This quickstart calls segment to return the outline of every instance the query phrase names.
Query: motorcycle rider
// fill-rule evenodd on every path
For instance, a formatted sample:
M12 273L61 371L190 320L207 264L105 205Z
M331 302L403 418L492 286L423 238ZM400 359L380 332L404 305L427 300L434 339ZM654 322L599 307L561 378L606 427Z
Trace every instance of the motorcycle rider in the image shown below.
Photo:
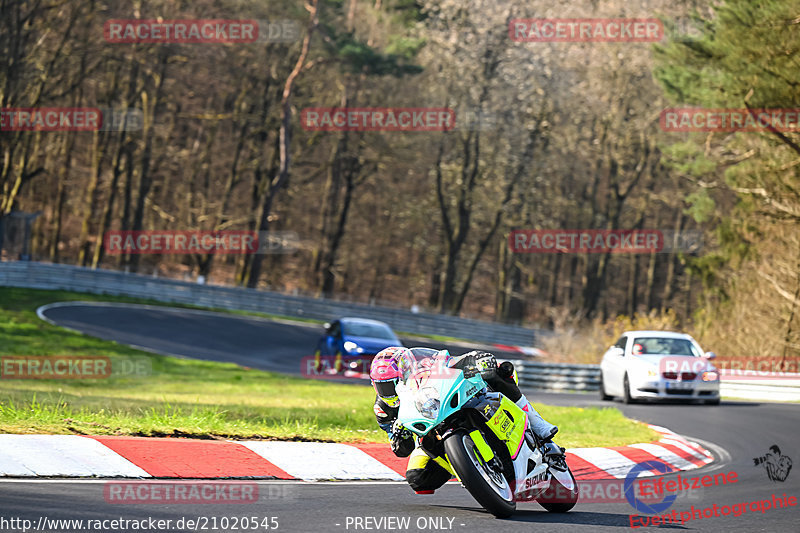
M431 494L451 478L451 472L445 467L446 463L442 458L431 459L415 442L412 434L397 422L399 402L395 387L399 380L405 380L415 363L414 354L406 347L389 347L378 353L371 364L370 378L377 397L373 408L378 424L390 437L392 450L399 457L409 457L406 478L410 486L419 494ZM470 367L477 369L490 388L494 391L502 393L528 414L529 428L546 445L547 455L564 453L562 449L552 443L552 439L558 431L557 427L544 420L528 401L517 385L516 374L512 363L505 362L498 366L495 356L489 352L472 351L452 358L450 366L455 368Z

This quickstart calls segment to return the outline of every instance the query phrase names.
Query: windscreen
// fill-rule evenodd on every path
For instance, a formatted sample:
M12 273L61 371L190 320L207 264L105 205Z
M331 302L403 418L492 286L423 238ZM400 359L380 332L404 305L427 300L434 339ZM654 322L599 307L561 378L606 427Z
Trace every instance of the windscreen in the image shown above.
M379 324L354 322L352 323L343 323L343 333L348 336L377 338L378 339L395 340L396 336L389 327Z
M446 350L439 350L423 347L410 348L410 352L413 356L413 367L410 371L404 373L405 379L403 380L408 387L414 389L422 387L432 379L452 378L453 373L448 367L448 363L450 359L450 353Z
M424 347L409 348L417 361L420 361L424 359L429 358L433 359L441 352L435 349Z
M633 355L685 355L698 357L703 356L696 348L692 342L686 339L674 338L652 337L637 337L634 342L632 351Z

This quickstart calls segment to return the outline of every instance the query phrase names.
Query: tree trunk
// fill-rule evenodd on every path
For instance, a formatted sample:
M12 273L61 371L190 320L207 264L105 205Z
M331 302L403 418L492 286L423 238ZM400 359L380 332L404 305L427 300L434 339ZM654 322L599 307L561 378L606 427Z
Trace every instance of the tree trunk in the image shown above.
M54 263L58 263L60 259L59 246L61 235L63 220L63 210L66 199L67 182L71 172L73 152L76 134L72 132L67 132L64 137L63 150L64 162L56 176L57 184L58 182L53 218L53 226L50 238L50 244L48 252L49 260Z
M144 121L141 137L145 140L139 163L139 188L132 219L132 231L143 231L145 204L153 183L153 176L151 170L151 165L154 139L153 122L158 113L162 91L166 77L169 55L168 48L162 48L159 57L159 72L155 74L156 86L153 92L152 103L148 102L147 92L142 92L142 102ZM130 267L133 272L138 272L140 254L132 254L130 260Z
M269 230L269 217L271 213L273 201L279 189L287 183L289 178L291 141L291 97L293 92L295 80L300 73L307 59L312 36L318 23L318 8L319 0L310 0L308 6L310 14L307 30L304 38L300 55L292 71L287 78L282 95L281 104L281 119L278 139L279 145L279 167L277 175L270 182L263 201L258 231L265 232ZM263 255L258 254L253 256L247 283L248 288L256 288L260 277L263 259Z
M627 310L629 316L633 317L637 311L638 305L638 291L639 265L638 254L630 254L629 265L629 280L626 299L627 301Z
M107 145L105 142L101 148L101 133L96 131L93 134L91 152L92 163L89 182L84 197L84 217L81 226L79 241L79 250L78 263L82 266L87 266L89 261L91 246L89 239L89 235L91 231L91 226L96 217L95 209L97 202L97 191L101 174L103 154Z
M645 306L647 313L654 308L655 281L656 259L657 256L655 252L649 253L646 281L646 288L645 292L646 296Z
M321 293L326 297L332 296L336 279L335 274L335 265L341 242L344 234L350 207L353 197L356 176L361 167L357 153L351 156L347 152L347 132L341 139L341 150L334 166L336 174L344 176L345 187L342 205L336 225L324 255L321 267L322 273ZM338 177L335 182L339 181Z
M667 271L663 295L662 296L661 309L662 311L671 306L671 302L673 295L673 286L675 282L675 272L678 258L674 250L674 242L667 260ZM680 232L684 222L685 217L682 211L679 211L676 217L674 229L676 236Z

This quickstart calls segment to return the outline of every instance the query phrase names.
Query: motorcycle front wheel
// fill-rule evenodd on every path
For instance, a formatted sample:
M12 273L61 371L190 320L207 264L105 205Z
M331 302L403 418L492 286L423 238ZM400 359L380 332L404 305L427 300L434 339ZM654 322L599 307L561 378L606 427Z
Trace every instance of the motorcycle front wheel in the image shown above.
M453 468L464 486L481 506L498 518L508 518L517 510L512 488L503 472L484 461L470 435L464 430L456 430L445 440L444 445L447 456Z

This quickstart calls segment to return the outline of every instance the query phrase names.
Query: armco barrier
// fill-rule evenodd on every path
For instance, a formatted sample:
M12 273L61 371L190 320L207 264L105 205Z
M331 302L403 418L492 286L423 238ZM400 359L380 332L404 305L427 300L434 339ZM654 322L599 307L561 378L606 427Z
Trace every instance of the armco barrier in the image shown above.
M518 374L519 381L522 388L554 391L599 391L600 373L599 365L586 365L555 363L544 363L519 360L513 362Z
M537 362L518 360L513 362L517 370L521 387L527 389L554 391L598 391L600 380L600 365L585 365ZM800 401L800 374L797 380L736 380L723 376L720 385L720 392L723 397L742 399L787 402Z
M723 376L720 387L721 396L740 399L755 400L761 400L785 402L795 402L800 401L800 376L795 380L728 380Z
M436 334L482 342L524 346L534 345L535 337L548 332L508 325L464 319L452 316L410 312L406 310L286 295L267 291L206 285L114 271L32 262L0 262L0 286L8 286L132 296L160 301L227 309L246 310L295 317L329 320L341 316L354 315L372 318L386 322L396 330L424 334ZM515 364L522 388L556 391L597 391L599 387L599 365L584 365L516 360ZM723 377L721 392L723 396L756 400L800 401L800 380L787 382L729 380Z
M0 286L7 286L131 296L169 302L225 309L245 310L285 316L327 321L343 316L357 316L384 321L395 330L412 333L447 336L481 342L523 346L533 346L540 331L517 326L466 319L452 316L413 312L406 310L321 299L286 295L274 292L250 289L207 285L107 270L93 269L66 265L31 262L0 262Z

